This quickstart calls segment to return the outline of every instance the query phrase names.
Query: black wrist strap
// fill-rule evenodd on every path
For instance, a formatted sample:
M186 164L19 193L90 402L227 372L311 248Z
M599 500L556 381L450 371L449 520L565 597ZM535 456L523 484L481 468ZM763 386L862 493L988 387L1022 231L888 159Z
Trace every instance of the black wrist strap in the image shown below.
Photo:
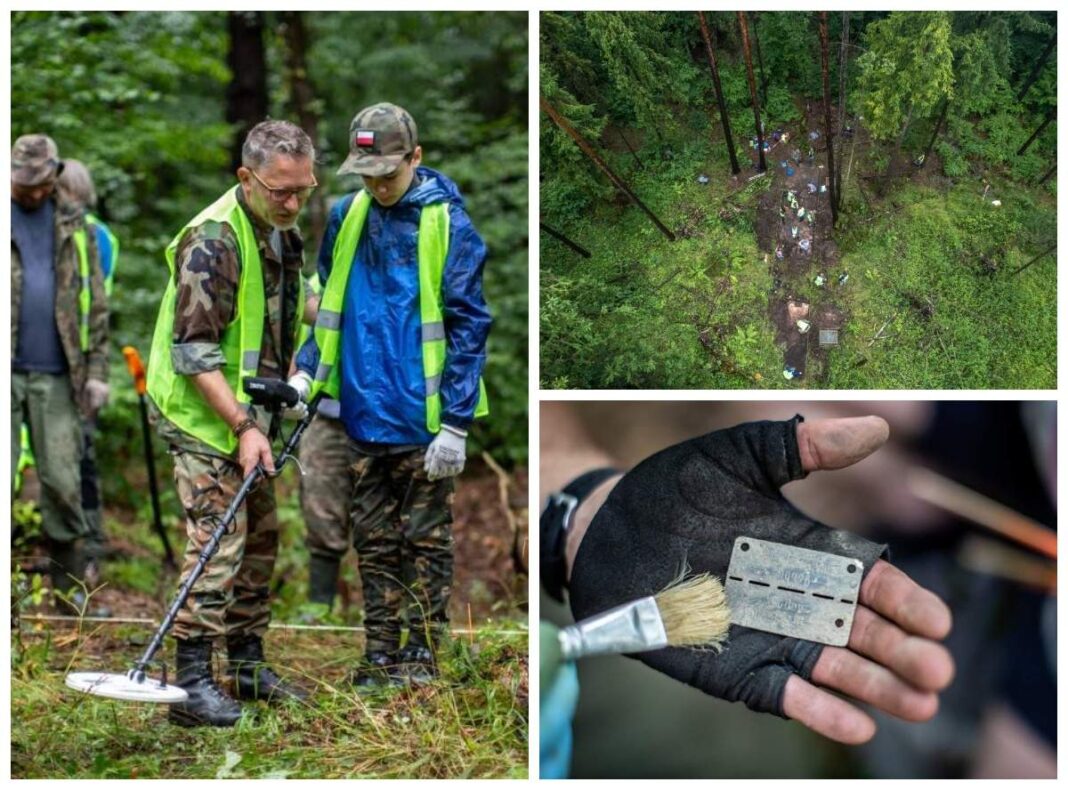
M560 491L549 495L547 505L540 518L540 575L542 583L549 595L558 601L563 602L563 590L566 585L566 539L575 512L582 501L595 489L610 477L621 474L621 470L613 468L599 468L585 473L573 480Z

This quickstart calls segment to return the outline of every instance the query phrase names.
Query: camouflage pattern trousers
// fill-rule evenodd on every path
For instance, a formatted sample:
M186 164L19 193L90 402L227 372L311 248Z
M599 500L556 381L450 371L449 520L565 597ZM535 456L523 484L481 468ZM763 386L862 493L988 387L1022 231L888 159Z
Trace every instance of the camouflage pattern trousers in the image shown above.
M299 456L303 473L300 482L300 495L302 512L306 527L305 544L310 554L340 559L345 555L351 543L350 510L354 480L352 468L357 459L357 454L341 421L320 415L314 419L301 438Z
M177 616L173 635L182 640L205 637L265 635L270 619L270 585L278 549L279 535L273 481L263 479L249 493L214 555L195 584L186 603ZM240 468L232 461L173 447L174 473L179 498L186 514L187 540L180 583L184 583L243 481Z
M453 569L452 506L455 486L452 477L430 483L423 468L425 448L390 454L371 454L358 448L347 436L340 421L317 418L302 439L301 460L306 472L302 482L302 502L308 528L307 545L311 553L341 557L351 542L356 550L362 583L368 651L393 651L399 647L402 623L406 618L410 631L409 643L428 645L447 628Z

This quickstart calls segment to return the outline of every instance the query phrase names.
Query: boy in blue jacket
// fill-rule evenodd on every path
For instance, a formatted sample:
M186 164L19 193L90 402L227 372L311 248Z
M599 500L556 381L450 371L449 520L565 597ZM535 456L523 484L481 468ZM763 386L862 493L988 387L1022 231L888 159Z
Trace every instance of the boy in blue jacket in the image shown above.
M350 154L338 172L361 174L365 189L344 197L332 210L318 260L319 277L324 286L315 332L298 353L297 372L289 381L306 399L321 391L340 400L340 418L353 448L351 529L360 567L365 605L366 655L350 681L361 686L427 682L435 676L434 644L447 628L453 565L452 506L455 477L464 467L467 430L475 417L488 413L481 379L491 319L480 284L487 249L471 223L456 185L442 174L423 166L415 121L403 108L383 102L361 110L350 124ZM406 613L409 629L408 642L401 648L401 623Z

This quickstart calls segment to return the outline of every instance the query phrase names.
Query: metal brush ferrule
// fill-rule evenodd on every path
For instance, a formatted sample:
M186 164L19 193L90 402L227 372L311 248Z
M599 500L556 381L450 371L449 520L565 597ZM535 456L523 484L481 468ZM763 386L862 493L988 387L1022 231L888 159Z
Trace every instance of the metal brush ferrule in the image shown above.
M661 648L668 645L667 635L654 597L650 596L614 608L562 629L559 633L560 647L565 660L572 660L598 655L641 652Z

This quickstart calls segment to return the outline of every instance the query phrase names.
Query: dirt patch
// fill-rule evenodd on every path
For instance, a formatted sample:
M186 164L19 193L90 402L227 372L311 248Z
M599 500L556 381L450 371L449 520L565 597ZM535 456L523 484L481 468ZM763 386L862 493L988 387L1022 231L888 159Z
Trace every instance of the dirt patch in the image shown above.
M913 292L905 292L903 295L910 308L925 322L929 320L933 317L935 310L935 306L929 297L922 297Z
M810 350L817 348L818 318L830 287L838 286L840 254L833 237L833 227L829 199L829 183L819 151L822 139L796 132L781 135L775 148L768 152L768 164L773 173L774 183L758 204L757 230L760 248L772 253L766 257L771 268L773 286L769 298L769 316L776 329L776 343L784 351L784 373L803 378L809 367Z
M702 229L702 225L708 214L701 208L697 206L687 206L682 209L682 217L674 232L679 239L692 238L701 234Z
M524 610L526 603L526 575L529 559L527 484L527 470L520 468L502 479L483 463L476 463L458 484L454 504L454 581L450 612L454 623L467 623L469 605L472 619L484 619L502 611ZM176 588L176 574L166 573L162 582L163 595L150 595L122 584L116 578L93 594L93 607L107 607L115 617L161 617ZM151 552L119 535L111 535L109 542L118 558L153 558ZM28 572L47 572L47 556L41 547L35 547L22 565ZM359 582L341 589L340 602L343 608L363 606ZM105 523L134 524L131 513L107 508ZM285 584L285 570L281 557L274 577L276 586ZM172 528L171 536L175 552L180 557L185 544ZM70 614L44 603L36 612ZM108 567L105 563L103 579L107 581Z

